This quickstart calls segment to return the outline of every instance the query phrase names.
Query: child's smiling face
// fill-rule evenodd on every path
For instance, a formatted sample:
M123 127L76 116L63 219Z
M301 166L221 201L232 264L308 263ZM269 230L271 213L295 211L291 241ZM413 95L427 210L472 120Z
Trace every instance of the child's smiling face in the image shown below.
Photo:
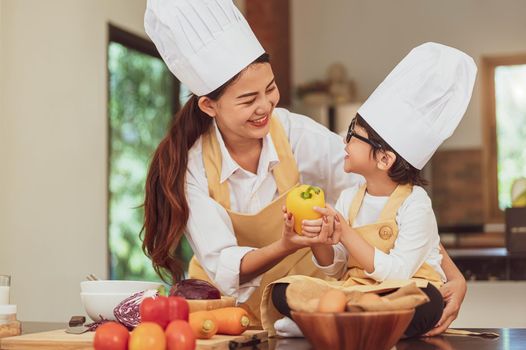
M346 138L344 138L345 148L346 154L344 162L344 171L348 173L353 172L365 176L376 168L376 160L374 159L373 146L367 141L368 137L367 133L363 127L356 123L356 117L352 122Z

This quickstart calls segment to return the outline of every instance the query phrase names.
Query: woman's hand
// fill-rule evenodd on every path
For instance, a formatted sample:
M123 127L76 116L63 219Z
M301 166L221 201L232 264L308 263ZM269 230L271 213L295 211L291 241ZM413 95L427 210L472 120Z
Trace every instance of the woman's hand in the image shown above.
M444 332L457 317L462 303L464 299L467 289L466 280L461 276L458 278L452 279L443 285L440 290L446 304L441 318L432 330L425 334L425 336L433 336L438 335Z
M312 220L303 220L302 225L302 235L308 237L314 237L318 236L321 232L323 221L323 217L318 219ZM317 211L316 208L318 207L314 207L315 209L313 210Z

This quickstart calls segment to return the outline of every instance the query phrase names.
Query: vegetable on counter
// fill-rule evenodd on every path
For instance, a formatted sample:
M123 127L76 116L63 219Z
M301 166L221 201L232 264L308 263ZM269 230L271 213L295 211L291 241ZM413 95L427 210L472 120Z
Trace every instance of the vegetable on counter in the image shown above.
M113 311L115 317L117 321L118 321L129 329L135 328L141 321L140 316L140 305L143 300L148 297L156 297L159 295L158 291L153 289L136 293L125 299L116 306Z
M287 211L293 214L294 218L294 230L296 233L301 235L302 229L302 220L313 220L321 218L321 214L313 210L313 207L316 206L321 208L325 207L324 191L318 187L307 185L301 185L288 192L286 199L286 205Z
M210 309L210 313L216 318L218 327L218 334L235 335L239 335L243 333L248 327L250 323L250 319L246 310L240 307L227 307L219 309L211 310Z
M173 285L170 291L170 296L179 296L183 297L187 299L221 299L221 294L219 290L211 284L206 281L197 279L188 279L177 282L175 285Z
M214 315L209 311L198 311L190 313L189 319L189 323L195 335L199 339L208 339L212 337L217 333L218 329L218 323Z
M177 320L170 322L165 331L166 341L166 350L194 350L196 346L196 337L189 323L183 320Z
M189 305L185 298L177 296L168 296L168 306L169 320L172 321L176 320L180 320L189 321Z
M166 339L164 331L161 326L155 323L151 322L142 322L131 332L129 340L129 345L128 350L166 350Z
M126 327L116 322L106 322L98 327L95 333L93 346L95 350L126 350L128 347L129 333Z
M140 305L140 318L141 322L153 322L159 324L164 329L170 322L178 319L187 321L189 316L189 306L187 301L181 297L171 296L169 297L161 296L149 297L144 299Z

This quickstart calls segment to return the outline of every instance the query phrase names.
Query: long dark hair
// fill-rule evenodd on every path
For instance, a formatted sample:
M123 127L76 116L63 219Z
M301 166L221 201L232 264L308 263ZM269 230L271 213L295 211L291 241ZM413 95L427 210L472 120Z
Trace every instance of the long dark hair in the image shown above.
M428 181L422 177L421 172L413 166L402 157L369 125L360 114L356 114L356 122L359 126L363 127L367 134L369 140L378 145L380 147L373 147L372 150L374 156L381 151L392 151L396 156L396 160L389 170L388 174L391 180L399 184L408 184L422 186L428 185Z
M185 230L189 215L189 208L185 193L185 178L188 162L188 152L199 137L209 130L213 120L198 107L199 96L192 94L180 111L176 114L168 132L157 148L152 159L147 176L145 187L144 216L144 225L140 233L145 235L142 246L143 251L151 259L155 272L166 282L173 283L181 279L184 274L182 261L176 256L176 249ZM230 85L240 76L240 72L214 91L205 96L211 99L218 100L226 89ZM269 55L265 53L256 59L252 64L269 63Z

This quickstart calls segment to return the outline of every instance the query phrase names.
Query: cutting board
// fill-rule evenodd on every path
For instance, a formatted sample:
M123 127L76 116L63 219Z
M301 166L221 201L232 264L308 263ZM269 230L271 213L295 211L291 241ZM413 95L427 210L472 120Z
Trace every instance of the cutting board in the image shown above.
M209 310L221 308L226 307L230 307L235 306L236 299L231 297L222 296L221 299L204 299L200 300L194 299L187 299L189 306L189 311L192 312L204 310Z
M0 339L0 350L93 350L93 342L94 332L89 332L78 335L65 333L64 329L30 334ZM197 350L216 350L229 349L230 342L245 343L253 341L255 343L267 341L268 332L261 330L248 330L239 336L215 335L213 338L205 340L197 340Z

